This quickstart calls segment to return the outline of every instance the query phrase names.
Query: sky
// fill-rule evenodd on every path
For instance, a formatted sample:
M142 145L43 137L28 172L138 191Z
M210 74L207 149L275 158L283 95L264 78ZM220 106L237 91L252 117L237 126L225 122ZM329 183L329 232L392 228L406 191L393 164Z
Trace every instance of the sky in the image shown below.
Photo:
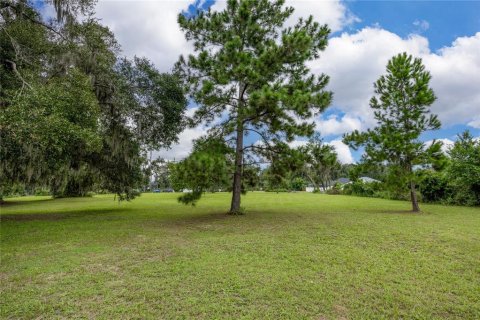
M311 15L319 22L328 24L332 31L327 48L318 59L308 63L313 73L325 73L330 76L330 82L327 89L334 92L333 104L323 114L314 119L317 129L328 143L335 147L342 163L351 163L359 160L361 152L354 152L341 142L342 134L356 130L364 130L376 125L368 102L373 94L373 84L380 75L384 74L387 61L396 54L406 52L420 58L432 75L431 86L438 98L431 108L432 112L438 115L443 129L424 133L421 139L427 143L433 139L442 139L446 147L452 144L458 134L468 128L476 138L480 135L480 1L341 1L287 0L286 5L294 7L295 11L286 24L292 24L300 17ZM123 54L129 57L144 56L152 60L160 71L169 72L181 53L185 55L193 52L192 45L186 41L177 23L178 13L193 15L197 9L223 10L226 1L204 0L170 0L157 1L99 0L96 9L96 16L114 32L123 49ZM206 128L200 127L185 130L179 137L179 144L168 150L162 150L156 155L169 159L180 159L188 156L193 140L204 134ZM300 138L292 145L301 145L305 141ZM193 112L195 106L190 106L189 114Z

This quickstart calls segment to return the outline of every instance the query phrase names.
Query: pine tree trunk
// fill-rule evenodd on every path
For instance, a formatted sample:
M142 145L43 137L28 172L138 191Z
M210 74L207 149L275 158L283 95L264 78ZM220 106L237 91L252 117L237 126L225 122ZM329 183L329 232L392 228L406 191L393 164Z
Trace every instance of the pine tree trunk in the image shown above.
M237 122L235 162L234 181L233 179L232 197L231 206L229 214L241 214L240 206L241 200L242 171L243 169L243 139L244 133L243 120L241 117L241 110L243 106L243 96L245 89L245 85L242 83L239 84L238 101Z
M412 211L415 212L419 212L420 210L418 203L416 192L415 183L411 179L410 184L410 190L412 206Z
M235 162L235 168L233 184L232 193L232 199L231 203L230 214L240 214L241 212L240 208L241 196L242 171L243 163L243 136L244 134L243 125L240 121L237 127L236 147Z

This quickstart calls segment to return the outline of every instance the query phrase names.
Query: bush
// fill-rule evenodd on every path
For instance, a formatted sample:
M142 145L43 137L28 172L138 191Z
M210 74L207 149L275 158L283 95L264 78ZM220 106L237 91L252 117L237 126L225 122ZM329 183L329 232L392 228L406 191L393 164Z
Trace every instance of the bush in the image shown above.
M448 179L441 173L432 171L428 171L423 174L419 184L419 190L422 196L423 202L442 202L446 203L451 202L451 198L454 192L448 182Z
M19 183L13 183L15 184L7 185L2 185L0 189L0 193L1 197L10 197L25 196L27 193L26 189L24 185Z
M290 189L294 191L302 191L305 189L306 183L304 179L299 177L297 177L293 179L292 180L290 183Z
M290 192L290 190L283 188L275 188L269 189L271 188L267 189L266 188L265 192L277 192L275 193L284 192Z
M345 185L344 185L342 194L351 195L366 197L375 197L380 191L384 191L383 184L379 182L364 183L360 180L358 180Z
M34 194L36 196L47 196L51 195L50 189L45 187L37 187L36 189L35 187Z
M342 185L338 183L335 183L333 187L332 185L332 188L326 190L326 193L330 195L337 195L342 194Z

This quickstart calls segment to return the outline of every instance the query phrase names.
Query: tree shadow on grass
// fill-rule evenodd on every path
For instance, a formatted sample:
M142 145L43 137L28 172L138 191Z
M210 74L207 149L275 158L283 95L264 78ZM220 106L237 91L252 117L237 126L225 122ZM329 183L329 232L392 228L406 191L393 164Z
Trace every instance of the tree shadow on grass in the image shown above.
M418 212L414 212L410 209L400 210L396 209L388 210L384 210L377 209L373 210L366 210L366 212L372 213L387 214L402 215L421 216L428 215L429 213L430 212L422 211Z
M51 201L55 199L51 198L47 198L45 199L32 200L22 201L12 201L7 199L3 201L5 202L0 203L0 208L11 207L21 206L25 205L29 205L39 203L43 203L47 201Z
M161 217L163 218L158 219L158 223L164 226L184 226L189 227L203 224L208 223L212 223L224 221L230 219L235 219L243 216L229 215L221 211L213 212L197 214L177 214L165 216Z
M105 208L107 209L83 210L77 210L65 212L45 213L38 213L26 214L22 213L18 214L6 214L0 216L0 222L11 221L56 221L75 218L80 218L97 216L101 216L103 217L108 214L120 211L124 212L131 209L128 208Z

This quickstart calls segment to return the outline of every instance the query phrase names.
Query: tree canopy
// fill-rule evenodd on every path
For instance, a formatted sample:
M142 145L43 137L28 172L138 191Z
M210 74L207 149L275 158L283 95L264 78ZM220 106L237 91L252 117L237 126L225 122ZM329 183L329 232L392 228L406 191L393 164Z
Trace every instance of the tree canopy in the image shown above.
M332 181L341 166L334 148L333 146L324 143L319 134L315 134L309 141L306 146L301 148L303 154L305 158L303 169L307 178L314 186L315 190L319 190L321 186L325 191L332 183Z
M120 48L112 32L91 16L93 1L84 0L60 1L52 1L58 13L58 20L45 24L37 9L28 1L3 1L0 10L2 21L0 32L0 136L2 141L0 175L2 179L0 187L18 183L28 186L48 186L54 195L84 195L95 186L118 194L120 198L130 199L135 196L141 182L145 151L170 146L184 127L183 115L186 107L186 100L177 76L161 73L145 58L126 59L120 55ZM85 15L82 19L76 19L79 14Z
M440 128L441 124L436 115L430 113L429 107L436 99L433 91L429 86L431 76L422 63L422 60L403 53L392 58L387 65L387 74L380 77L374 85L376 95L370 99L370 106L374 111L374 116L377 121L377 126L364 132L353 131L353 133L344 135L344 142L355 149L362 146L366 149L362 161L387 164L394 181L403 186L409 185L413 211L419 211L415 185L415 175L413 171L414 166L430 163L441 154L441 142L435 141L429 146L425 147L423 142L418 139L425 130L435 130Z
M243 171L247 161L257 152L275 153L279 146L299 136L313 135L314 125L311 117L325 109L331 103L332 93L324 90L329 78L323 74L317 76L310 73L306 63L319 57L319 53L325 49L330 31L327 26L314 21L311 16L300 20L293 26L285 27L286 20L293 13L293 8L284 6L284 1L252 0L228 0L226 9L221 12L200 12L191 18L180 13L178 21L187 39L193 43L196 53L186 57L181 57L176 66L176 70L186 85L189 95L199 107L192 120L192 124L204 123L211 126L208 134L213 137L220 138L229 143L235 151L234 167L232 187L233 191L230 213L238 213L240 209L240 199ZM262 144L247 144L245 139L249 134L262 140Z

